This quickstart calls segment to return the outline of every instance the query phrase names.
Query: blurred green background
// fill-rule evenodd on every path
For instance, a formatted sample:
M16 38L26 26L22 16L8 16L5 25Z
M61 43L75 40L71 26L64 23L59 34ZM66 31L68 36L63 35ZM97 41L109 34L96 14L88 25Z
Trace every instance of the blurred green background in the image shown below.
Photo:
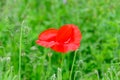
M0 0L0 80L19 80L19 69L21 76L21 80L69 80L70 78L71 67L73 62L73 58L75 53L74 51L69 53L65 54L58 53L48 48L45 48L37 45L35 42L37 40L39 33L49 28L54 28L58 29L61 26L65 24L73 24L78 25L82 34L82 39L80 48L76 51L76 55L75 62L73 66L74 67L72 73L71 80L120 80L120 0ZM21 66L19 61L21 56Z

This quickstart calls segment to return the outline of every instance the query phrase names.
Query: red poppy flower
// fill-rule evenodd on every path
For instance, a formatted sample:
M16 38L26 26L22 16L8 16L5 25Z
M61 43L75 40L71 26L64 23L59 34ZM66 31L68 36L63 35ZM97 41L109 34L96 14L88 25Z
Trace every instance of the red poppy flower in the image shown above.
M59 30L55 29L50 29L46 30L40 34L37 41L36 42L37 44L45 47L48 47L58 52L64 52L73 51L79 48L80 44L80 39L81 41L82 36L77 26L76 26L72 24L65 24L67 25L63 25Z

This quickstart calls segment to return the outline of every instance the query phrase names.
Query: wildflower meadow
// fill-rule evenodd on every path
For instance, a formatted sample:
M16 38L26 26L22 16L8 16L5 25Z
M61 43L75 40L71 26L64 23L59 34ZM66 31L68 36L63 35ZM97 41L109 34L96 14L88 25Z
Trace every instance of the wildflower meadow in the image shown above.
M0 0L0 80L120 80L120 0Z

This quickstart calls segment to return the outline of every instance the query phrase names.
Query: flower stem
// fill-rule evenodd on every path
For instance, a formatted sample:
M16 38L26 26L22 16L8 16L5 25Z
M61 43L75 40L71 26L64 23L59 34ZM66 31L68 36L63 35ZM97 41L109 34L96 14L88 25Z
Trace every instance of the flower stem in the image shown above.
M72 74L73 70L76 57L77 51L77 49L74 54L74 56L72 66L70 74L69 80L71 80L72 76Z
M21 25L20 32L20 41L19 45L20 43L19 48L19 74L18 72L19 76L19 80L21 80L21 58L22 46L22 27Z

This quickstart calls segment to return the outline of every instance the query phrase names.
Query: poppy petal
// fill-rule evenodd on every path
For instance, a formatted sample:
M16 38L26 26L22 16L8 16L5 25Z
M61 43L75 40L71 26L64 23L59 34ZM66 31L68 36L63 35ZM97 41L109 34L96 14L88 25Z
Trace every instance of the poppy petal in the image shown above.
M56 41L61 42L63 43L67 41L71 38L72 32L73 31L71 26L67 24L67 25L62 26L59 30L56 38Z
M73 42L72 43L76 44L80 44L80 42L82 38L81 32L80 31L78 27L72 24L71 25L73 29Z
M54 45L55 44L56 44L55 40L58 30L54 29L50 29L46 30L40 34L37 41L35 42L38 44L45 47L50 47Z
M79 48L79 44L75 44L71 43L69 44L65 44L66 50L67 51L73 51Z
M58 30L54 29L49 29L47 30L46 30L39 35L39 40L46 41L51 41L55 40L55 38L57 34Z
M70 43L72 44L56 44L51 47L52 49L58 52L60 52L65 53L69 51L73 51L79 48L79 45L74 44Z
M73 51L79 48L80 42L80 41L82 37L81 33L78 27L72 24L69 24L62 26L58 32L56 39L57 43L58 42L60 43L56 45L56 44L52 47L51 48L56 51L64 53L69 51Z
M48 42L46 41L42 41L38 40L35 42L39 45L46 47L51 47L57 43L53 41Z
M51 47L51 48L56 51L59 52L64 53L68 51L66 50L64 45L62 44L57 44Z

